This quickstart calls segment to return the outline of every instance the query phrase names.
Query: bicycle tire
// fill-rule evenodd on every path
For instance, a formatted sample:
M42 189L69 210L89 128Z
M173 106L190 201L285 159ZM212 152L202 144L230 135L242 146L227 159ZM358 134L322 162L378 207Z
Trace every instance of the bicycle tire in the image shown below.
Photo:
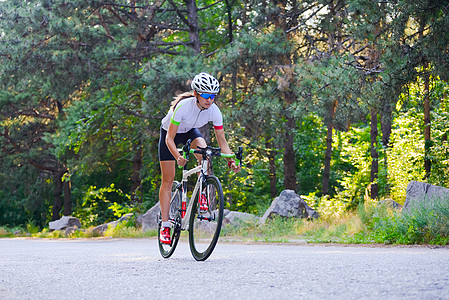
M170 204L169 220L172 224L171 233L171 245L163 244L160 240L160 232L162 221L161 213L158 214L158 242L159 248L161 255L165 258L169 258L174 252L178 243L180 237L181 227L181 221L182 221L180 212L181 208L181 192L179 188L179 183L175 181L172 188L172 196Z
M224 208L224 202L223 191L220 182L217 177L212 175L207 177L206 181L202 184L202 188L198 193L194 200L193 206L189 221L189 244L192 255L198 261L204 261L211 255L218 241L222 225ZM200 210L199 198L202 193L207 197L208 210Z

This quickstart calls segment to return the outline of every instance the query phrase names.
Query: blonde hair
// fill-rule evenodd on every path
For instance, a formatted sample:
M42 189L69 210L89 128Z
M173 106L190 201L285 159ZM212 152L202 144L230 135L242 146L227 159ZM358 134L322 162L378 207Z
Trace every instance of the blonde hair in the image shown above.
M188 92L186 92L178 95L173 98L175 99L171 102L171 106L170 109L174 111L174 110L179 102L184 99L192 97L194 97L194 92L192 91Z

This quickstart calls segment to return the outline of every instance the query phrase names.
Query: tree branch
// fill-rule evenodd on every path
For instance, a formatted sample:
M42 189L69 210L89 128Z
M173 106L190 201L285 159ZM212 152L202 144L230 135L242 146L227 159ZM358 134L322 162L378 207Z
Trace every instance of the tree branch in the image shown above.
M173 0L168 0L175 10L180 19L190 28L191 26L190 22L188 20L174 2Z
M198 11L205 10L213 6L214 6L219 3L223 1L224 0L220 0L218 1L217 1L214 3L204 7L200 8L198 8Z
M37 162L34 160L30 160L29 163L35 167L42 170L47 171L53 172L57 172L59 171L59 167L45 166L45 160L42 164Z
M2 134L9 143L10 144L12 145L14 150L19 151L17 152L22 153L24 152L18 144L10 137L9 132L7 127L4 127L4 133ZM12 153L14 152L9 152Z
M96 12L95 10L95 13L99 19L99 20L101 24L105 30L107 34L106 35L107 37L113 41L115 41L115 40L111 33L110 32L109 27L105 23L98 9Z
M166 25L158 23L149 22L148 25L163 29L167 29L177 31L187 31L190 29L186 28L176 27L170 25Z
M309 20L314 17L317 13L327 6L327 4L325 4L318 9L314 12L306 19L300 24L299 24L296 26L287 30L286 29L286 33L290 33L290 32L295 30L299 28L299 27L303 25ZM308 10L314 6L316 5L312 5L303 11L304 12Z
M121 23L125 26L128 26L129 25L113 8L114 7L109 6L105 7L115 16L116 16Z
M114 104L117 108L121 110L127 114L130 115L140 118L149 119L161 119L164 117L162 116L153 116L145 115L135 111L133 111L122 105L120 105Z
M127 5L114 3L110 2L103 2L98 5L100 6L108 6L120 8L139 9L147 9L151 7L156 7L154 6L149 6L151 5L145 6ZM159 13L160 12L169 11L173 11L175 10L166 9L162 9L158 8ZM184 12L184 10L180 10L183 12Z
M55 120L56 119L54 116L47 114L39 113L37 110L33 109L29 109L27 110L26 110L18 112L19 115L28 116L45 119Z

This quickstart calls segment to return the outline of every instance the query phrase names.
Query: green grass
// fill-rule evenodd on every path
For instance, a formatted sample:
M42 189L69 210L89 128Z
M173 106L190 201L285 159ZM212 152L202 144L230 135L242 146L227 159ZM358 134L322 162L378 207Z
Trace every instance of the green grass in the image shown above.
M224 230L222 236L224 235L224 240L239 240L261 242L315 242L319 243L340 242L344 242L345 237L361 229L360 222L354 213L348 213L342 217L330 218L326 218L310 220L290 218L277 217L267 221L265 225L257 222L247 224L238 228Z
M142 230L135 227L133 222L131 221L129 222L123 222L119 223L114 227L110 227L101 235L95 233L93 229L95 227L91 227L85 230L78 230L72 233L67 235L62 231L50 231L46 228L39 232L35 233L31 235L32 237L43 238L91 238L103 236L105 237L122 238L139 238L152 237L157 236L157 230L152 230L144 232Z
M436 201L418 206L404 213L385 206L380 206L375 203L369 203L359 206L358 211L329 214L322 214L322 218L311 220L279 217L269 220L265 224L261 224L257 221L253 222L247 222L238 227L224 226L221 235L221 241L275 242L279 243L298 242L321 243L382 244L403 244L407 245L416 244L449 245L449 201ZM10 228L0 227L0 237L31 236L41 238L90 238L98 236L94 234L93 227L75 232L67 236L61 231L50 231L46 228L41 231L32 224L27 224L26 228ZM130 221L121 223L105 232L103 236L118 238L141 238L158 236L156 230L144 232L136 227L134 222Z
M3 227L0 227L0 237L14 237L15 235L13 231L12 233L12 229Z
M370 207L358 210L364 225L364 229L348 239L349 243L372 243L395 244L418 244L449 245L449 201L437 200L436 201L418 205L403 213L380 206L374 208Z
M335 243L358 244L398 244L409 245L416 244L449 245L449 201L442 200L421 205L409 210L405 213L376 203L369 202L365 205L359 206L358 211L333 214L328 214L317 220L306 220L277 218L267 221L266 225L256 224L249 224L239 229L225 231L225 239L234 240L239 238L247 241L264 242L282 242L303 241L311 243Z

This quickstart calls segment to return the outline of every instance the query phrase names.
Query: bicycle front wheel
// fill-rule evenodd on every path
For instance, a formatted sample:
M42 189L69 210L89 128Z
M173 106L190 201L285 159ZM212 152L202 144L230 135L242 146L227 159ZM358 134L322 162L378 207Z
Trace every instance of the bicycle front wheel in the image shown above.
M160 232L162 221L161 213L158 216L158 240L159 248L161 255L165 258L169 258L174 252L178 243L180 235L181 229L181 196L181 192L179 188L179 183L175 181L172 188L172 196L170 204L169 220L171 224L171 244L165 244L160 241Z
M201 189L195 197L192 210L189 221L189 243L192 255L197 261L204 261L209 257L214 249L219 237L221 229L223 217L224 203L223 193L221 185L217 177L213 176L208 176L206 180L202 185Z

